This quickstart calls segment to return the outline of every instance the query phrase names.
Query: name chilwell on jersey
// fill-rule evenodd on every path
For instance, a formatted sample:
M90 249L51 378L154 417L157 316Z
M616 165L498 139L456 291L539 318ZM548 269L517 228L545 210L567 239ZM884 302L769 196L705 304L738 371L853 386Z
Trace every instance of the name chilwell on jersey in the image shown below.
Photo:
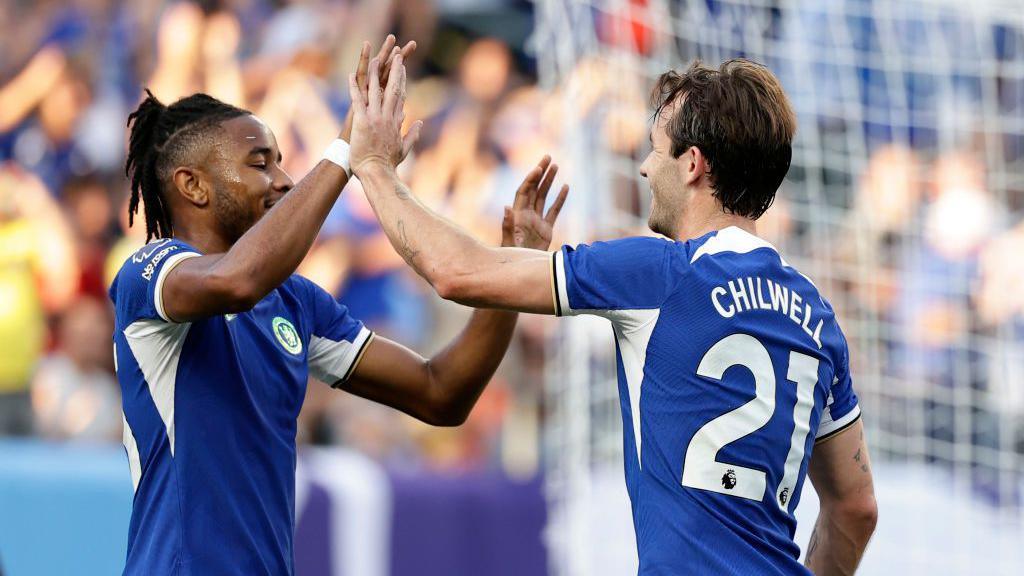
M824 319L818 318L814 330L811 329L812 317L818 317L812 307L800 293L772 280L759 277L744 277L727 281L726 286L715 286L710 293L711 302L718 314L724 318L731 318L737 314L753 310L770 310L782 314L799 326L814 341L818 348L822 348L821 333L824 323Z

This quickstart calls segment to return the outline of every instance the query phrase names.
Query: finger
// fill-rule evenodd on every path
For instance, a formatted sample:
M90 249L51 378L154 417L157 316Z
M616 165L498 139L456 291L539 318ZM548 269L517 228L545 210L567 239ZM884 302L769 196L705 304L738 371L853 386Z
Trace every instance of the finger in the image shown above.
M401 90L401 78L404 68L401 56L397 55L394 61L395 73L391 75L387 83L382 108L382 112L393 116L396 104L399 99Z
M395 56L400 53L400 49L395 45L385 60L382 61L381 81L382 85L386 85L390 76L390 74Z
M398 118L399 126L401 126L401 122L403 122L405 117L404 110L407 94L407 70L403 63L399 70L398 89L397 87L398 93L393 114Z
M423 124L423 121L416 121L405 136L402 143L402 159L404 160L408 155L419 138Z
M389 66L397 39L393 34L389 34L381 46L376 56L379 60L382 69L381 74L381 82L382 84L386 82L386 78L385 74Z
M543 210L548 192L558 171L558 167L557 164L551 164L545 174L537 191L535 202L532 206L535 211L539 214L543 214Z
M396 43L397 39L393 34L389 34L383 43L376 56L380 62L385 62L391 53Z
M527 205L530 190L535 188L542 176L543 172L540 166L536 166L527 175L516 192L513 204L514 211L524 209Z
M380 112L381 108L381 88L379 80L379 59L376 57L370 61L369 68L369 76L367 96L367 109L370 114L375 114Z
M557 164L550 163L544 172L539 184L533 187L529 190L529 194L526 206L527 209L531 209L539 214L542 214L544 201L541 195L542 189L546 198L546 189L549 189L554 177L554 173L557 173Z
M368 41L364 41L361 49L359 61L357 68L356 75L358 86L362 88L366 86L367 78L367 72L369 64L371 46Z
M538 163L538 168L540 168L542 173L546 171L551 162L551 158L550 155L544 155Z
M409 41L406 45L402 47L400 51L402 55L404 60L408 60L408 59L415 51L418 45L415 41Z
M544 173L550 163L550 156L546 155L540 160L537 166L528 173L521 185L517 190L513 205L515 210L521 210L528 206L527 202L529 198L530 190L536 187Z
M560 212L567 198L569 186L564 184L561 188L559 193L544 219L548 223L553 225L557 219Z

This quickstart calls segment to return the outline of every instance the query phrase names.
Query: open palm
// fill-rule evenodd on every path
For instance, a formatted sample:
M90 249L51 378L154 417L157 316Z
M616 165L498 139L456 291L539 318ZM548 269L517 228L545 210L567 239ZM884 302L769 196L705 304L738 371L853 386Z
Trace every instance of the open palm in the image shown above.
M558 165L552 164L550 156L544 156L535 168L531 170L517 190L513 206L506 207L502 227L502 247L519 247L543 250L547 250L551 244L554 224L567 197L569 186L563 184L558 195L545 216L544 209L547 196L558 170Z

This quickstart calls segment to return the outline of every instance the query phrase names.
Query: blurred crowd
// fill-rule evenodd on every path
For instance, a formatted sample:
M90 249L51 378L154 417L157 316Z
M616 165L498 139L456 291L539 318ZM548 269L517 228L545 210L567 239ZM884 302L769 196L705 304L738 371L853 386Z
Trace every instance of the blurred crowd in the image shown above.
M196 3L159 0L9 0L0 15L0 324L0 433L115 442L121 437L121 417L110 343L111 315L105 288L121 263L144 240L141 227L127 228L124 122L146 86L165 103L199 90L255 112L275 130L290 175L301 178L338 132L348 105L344 82L364 38L378 43L389 31L420 45L412 61L407 121L426 120L422 138L402 174L424 201L486 241L498 241L501 210L528 169L545 153L564 152L562 176L574 186L567 212L577 219L555 228L574 242L643 232L649 195L636 169L647 151L647 91L656 73L699 56L712 63L741 54L766 63L780 76L797 109L800 125L791 174L759 230L817 280L836 307L850 341L857 385L882 453L966 465L988 481L1024 470L1024 132L1024 27L975 21L960 7L925 14L879 2L831 0L795 8L789 3L698 0L664 3L630 0L578 17L571 40L589 48L567 52L565 29L533 28L532 3L510 0L210 0ZM543 372L551 320L524 315L509 357L463 428L434 430L390 410L311 383L299 430L302 442L348 445L389 463L457 469L496 466L525 473L537 469L543 414ZM403 264L381 232L357 184L344 193L300 271L333 293L370 327L427 355L447 343L468 317L467 309L440 301ZM538 65L560 81L545 92L536 85ZM550 48L537 63L524 50L533 32L532 45Z
M679 53L715 61L742 54L766 63L781 77L800 119L791 172L761 231L820 285L835 307L851 347L851 364L870 433L880 456L930 462L956 471L980 492L1001 503L1024 503L1024 196L1024 24L995 0L979 0L971 5L923 1L894 3L875 0L827 0L805 3L688 0L672 5Z
M552 144L539 113L546 104L522 48L532 26L531 5L516 1L248 0L169 2L162 0L10 0L0 12L0 244L0 435L36 435L52 439L116 442L121 438L120 401L111 352L112 312L105 290L123 261L145 241L141 222L129 229L124 168L126 120L146 86L166 104L199 90L254 112L271 126L283 151L285 167L296 180L307 172L338 133L348 105L346 83L364 39L378 44L389 31L420 45L410 65L409 118L427 121L419 146L401 169L422 199L487 242L499 241L501 214L525 173ZM432 429L394 411L311 382L300 422L300 442L350 446L392 464L460 469L497 466L527 474L536 469L544 321L524 317L508 361L487 390L467 424L457 430ZM393 251L356 182L343 194L300 272L329 290L369 327L428 355L446 344L469 318L467 309L439 301Z

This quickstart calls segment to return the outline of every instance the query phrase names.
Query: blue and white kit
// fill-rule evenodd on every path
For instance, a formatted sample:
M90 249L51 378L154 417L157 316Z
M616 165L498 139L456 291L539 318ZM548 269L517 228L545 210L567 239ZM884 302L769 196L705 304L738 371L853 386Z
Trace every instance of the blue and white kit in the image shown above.
M247 312L215 316L184 323L174 322L163 309L162 286L169 272L183 260L201 255L179 239L164 239L147 244L124 263L109 291L115 306L114 355L123 398L125 446L135 492L129 531L126 575L292 575L295 510L296 425L310 374L327 383L342 383L354 368L373 335L326 292L304 278L294 275Z
M553 291L558 315L592 314L611 320L616 341L618 378L624 434L625 473L637 538L641 575L695 574L766 575L811 574L798 561L799 549L793 540L796 509L814 444L854 423L861 413L851 383L847 344L831 307L811 281L788 265L770 243L732 226L683 243L654 238L634 238L563 248L553 254Z

